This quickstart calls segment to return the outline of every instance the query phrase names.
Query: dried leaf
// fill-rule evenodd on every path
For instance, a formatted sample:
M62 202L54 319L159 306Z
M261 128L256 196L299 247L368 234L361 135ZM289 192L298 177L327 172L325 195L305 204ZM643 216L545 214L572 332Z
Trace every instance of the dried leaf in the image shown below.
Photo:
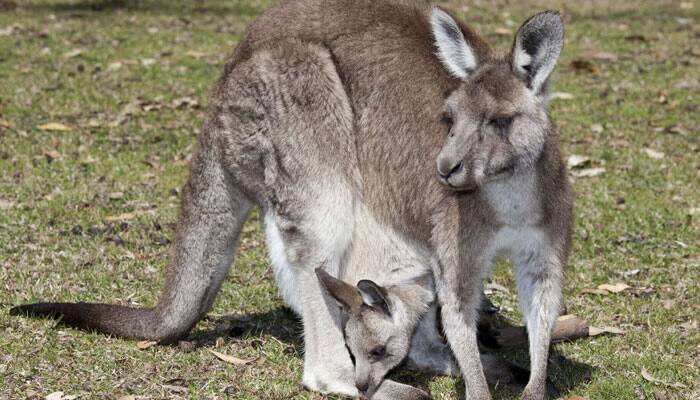
M603 334L624 335L625 333L624 331L618 328L614 327L601 327L589 326L589 336L597 336Z
M206 57L207 55L206 53L197 51L194 51L190 50L192 51L187 51L185 54L196 59L200 59Z
M568 396L566 400L588 400L588 398L581 396L577 395Z
M50 122L52 123L48 123L41 125L38 126L39 129L45 131L70 131L71 129L70 127L64 124L55 122Z
M597 168L591 168L583 169L576 171L572 172L572 175L579 178L586 177L595 177L600 175L604 173L605 172L605 168L599 167Z
M58 391L54 392L53 392L46 396L45 400L62 400L63 398L64 392Z
M42 154L46 157L47 161L51 162L55 160L63 158L62 157L62 156L58 151L54 150L50 150L48 151L44 151Z
M649 157L653 159L661 159L665 157L665 153L648 148L645 148L644 150Z
M173 100L172 105L173 108L190 108L194 109L199 108L199 104L197 100L191 97L187 96Z
M118 397L117 396L117 400L136 400L136 397L132 395L126 395Z
M617 283L615 284L603 284L598 286L597 289L604 290L606 290L612 293L619 293L632 288L630 286L623 283Z
M157 344L157 342L153 341L143 340L145 341L141 341L137 342L137 348L141 350L144 350L149 348Z
M682 328L687 331L694 330L698 329L698 321L696 320L691 320L679 325Z
M240 365L238 366L246 365L255 361L256 359L245 360L232 356L217 352L213 350L209 349L209 353L210 352L218 358L223 361L234 365Z
M144 66L149 66L154 64L158 61L156 59L150 58L144 58L142 59L141 60L141 64Z
M122 192L114 192L109 194L109 199L112 200L116 200L120 199L124 197L124 193Z
M509 29L504 27L499 27L493 30L496 35L510 36L512 33L513 32Z
M638 275L641 271L640 269L634 269L632 270L624 271L623 276L628 277L630 277Z
M550 100L570 100L575 98L574 94L563 92L555 92L550 95Z
M3 119L0 119L0 128L10 128L14 127L14 125L8 121Z
M136 215L135 213L124 213L119 215L106 217L105 220L107 222L114 222L125 221L133 219Z
M589 157L580 155L576 155L574 154L569 157L567 161L567 165L570 169L583 167L584 165L588 164L592 161Z
M598 68L594 64L589 61L580 59L576 59L571 62L571 65L575 72L580 73L589 73L594 74L598 72Z
M63 57L67 59L74 58L84 53L85 50L83 49L74 49L64 54Z

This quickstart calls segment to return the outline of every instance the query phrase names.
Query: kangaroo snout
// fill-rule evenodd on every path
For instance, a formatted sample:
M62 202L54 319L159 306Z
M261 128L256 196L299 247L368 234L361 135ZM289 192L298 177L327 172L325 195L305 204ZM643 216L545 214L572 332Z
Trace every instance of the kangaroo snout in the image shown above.
M448 180L450 176L457 174L463 170L464 164L463 160L459 160L456 164L449 160L438 160L438 172L439 176L443 179Z

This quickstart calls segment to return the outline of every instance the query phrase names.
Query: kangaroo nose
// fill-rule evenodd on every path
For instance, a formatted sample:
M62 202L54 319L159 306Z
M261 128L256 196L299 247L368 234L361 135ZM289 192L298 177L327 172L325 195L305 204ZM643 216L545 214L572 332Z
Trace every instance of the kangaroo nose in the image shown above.
M356 382L356 386L358 390L361 394L365 394L367 391L369 387L369 382L367 381L364 381L360 382Z
M463 161L461 161L455 165L453 165L442 163L438 166L438 173L443 179L447 179L451 176L458 173L463 169L464 165Z

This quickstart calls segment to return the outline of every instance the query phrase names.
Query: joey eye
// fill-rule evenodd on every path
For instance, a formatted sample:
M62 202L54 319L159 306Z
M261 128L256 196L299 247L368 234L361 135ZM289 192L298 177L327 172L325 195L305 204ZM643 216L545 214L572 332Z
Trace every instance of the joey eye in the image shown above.
M386 347L384 346L377 346L370 351L370 356L374 359L379 359L383 358L386 354Z
M452 117L448 114L444 114L440 120L441 123L449 127L451 127L452 126L454 122Z
M494 117L496 118L491 118L488 122L488 124L497 129L500 131L505 131L509 128L513 121L513 117Z

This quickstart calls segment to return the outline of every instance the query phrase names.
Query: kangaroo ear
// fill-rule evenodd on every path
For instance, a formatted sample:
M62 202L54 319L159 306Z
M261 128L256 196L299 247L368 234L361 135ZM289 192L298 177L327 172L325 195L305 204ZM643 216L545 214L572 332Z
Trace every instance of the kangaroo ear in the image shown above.
M564 43L564 30L563 23L560 13L553 11L546 11L533 16L520 27L515 37L511 54L513 69L526 80L528 87L537 94L541 94L557 62Z
M357 286L364 304L371 307L376 310L382 312L391 318L391 314L386 290L371 280L362 280L358 282Z
M437 7L433 7L430 20L438 56L443 65L451 75L464 80L477 66L474 50L466 40L462 31L458 23L445 11Z
M333 277L321 268L316 268L315 272L322 286L330 296L334 298L341 308L346 312L358 309L362 303L362 299L357 289L353 286L343 281Z

